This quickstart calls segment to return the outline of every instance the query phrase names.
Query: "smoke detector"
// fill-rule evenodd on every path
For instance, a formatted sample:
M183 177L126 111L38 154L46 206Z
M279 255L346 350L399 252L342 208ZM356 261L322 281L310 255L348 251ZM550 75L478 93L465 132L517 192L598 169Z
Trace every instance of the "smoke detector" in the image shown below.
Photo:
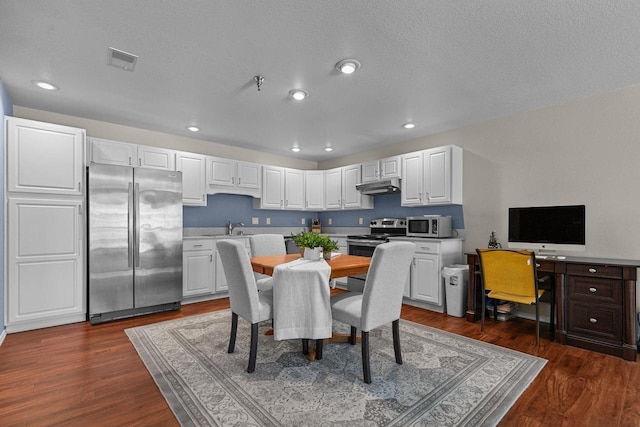
M138 58L138 56L124 51L109 47L108 52L108 59L107 64L124 70L133 72L135 66Z

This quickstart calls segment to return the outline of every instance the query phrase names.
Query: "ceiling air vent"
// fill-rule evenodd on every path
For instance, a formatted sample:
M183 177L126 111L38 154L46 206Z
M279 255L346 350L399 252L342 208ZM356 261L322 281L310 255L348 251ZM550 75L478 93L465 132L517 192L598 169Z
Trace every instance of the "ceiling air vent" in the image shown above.
M109 46L108 53L108 64L121 69L129 71L133 71L137 61L138 56L110 47Z

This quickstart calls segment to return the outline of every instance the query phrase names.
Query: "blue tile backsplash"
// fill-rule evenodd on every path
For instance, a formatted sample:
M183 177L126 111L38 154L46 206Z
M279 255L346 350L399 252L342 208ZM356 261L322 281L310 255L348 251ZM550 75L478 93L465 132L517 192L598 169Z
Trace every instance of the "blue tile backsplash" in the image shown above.
M322 225L326 226L330 217L334 227L350 227L359 226L359 218L363 218L363 225L367 226L371 219L386 217L403 217L419 215L443 215L452 217L452 226L456 229L464 229L463 205L457 205L414 207L401 207L401 194L381 195L373 197L375 209L369 210L347 211L324 211L318 212L298 211L265 210L253 208L253 198L249 196L225 194L208 195L208 205L204 207L184 207L184 227L224 227L229 219L234 222L243 222L247 228L252 225L252 218L257 217L260 222L258 226L262 227L266 226L266 218L270 218L270 225L276 227L294 227L301 226L301 220L305 218L305 225L309 227L311 218L319 218Z

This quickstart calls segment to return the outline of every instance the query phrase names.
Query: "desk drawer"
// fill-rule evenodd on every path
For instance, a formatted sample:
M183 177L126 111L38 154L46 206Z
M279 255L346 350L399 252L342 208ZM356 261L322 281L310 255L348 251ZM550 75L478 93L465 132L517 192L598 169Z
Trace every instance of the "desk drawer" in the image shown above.
M623 296L623 285L620 280L606 279L594 277L574 276L569 276L568 281L568 286L567 290L569 299L587 301L592 303L611 304L622 306Z
M567 264L567 274L572 275L576 275L600 277L615 278L622 279L623 275L623 268L619 267L602 265L576 264Z
M568 320L568 332L574 334L595 339L604 339L617 342L622 342L622 312L621 308L610 306L599 306L573 301L569 301Z
M214 246L214 243L213 239L190 239L183 241L183 251L206 250L213 250Z
M555 262L546 260L536 259L536 267L538 272L541 273L553 273L555 270ZM543 275L545 274L540 275L539 273L539 277Z

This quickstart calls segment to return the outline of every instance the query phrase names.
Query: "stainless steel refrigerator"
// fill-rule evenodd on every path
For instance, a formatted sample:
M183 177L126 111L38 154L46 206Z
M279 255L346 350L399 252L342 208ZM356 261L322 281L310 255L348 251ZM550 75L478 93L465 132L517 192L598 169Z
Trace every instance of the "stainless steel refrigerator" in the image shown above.
M179 308L182 297L182 173L178 172L97 164L91 164L88 171L88 319L92 324L142 314Z

